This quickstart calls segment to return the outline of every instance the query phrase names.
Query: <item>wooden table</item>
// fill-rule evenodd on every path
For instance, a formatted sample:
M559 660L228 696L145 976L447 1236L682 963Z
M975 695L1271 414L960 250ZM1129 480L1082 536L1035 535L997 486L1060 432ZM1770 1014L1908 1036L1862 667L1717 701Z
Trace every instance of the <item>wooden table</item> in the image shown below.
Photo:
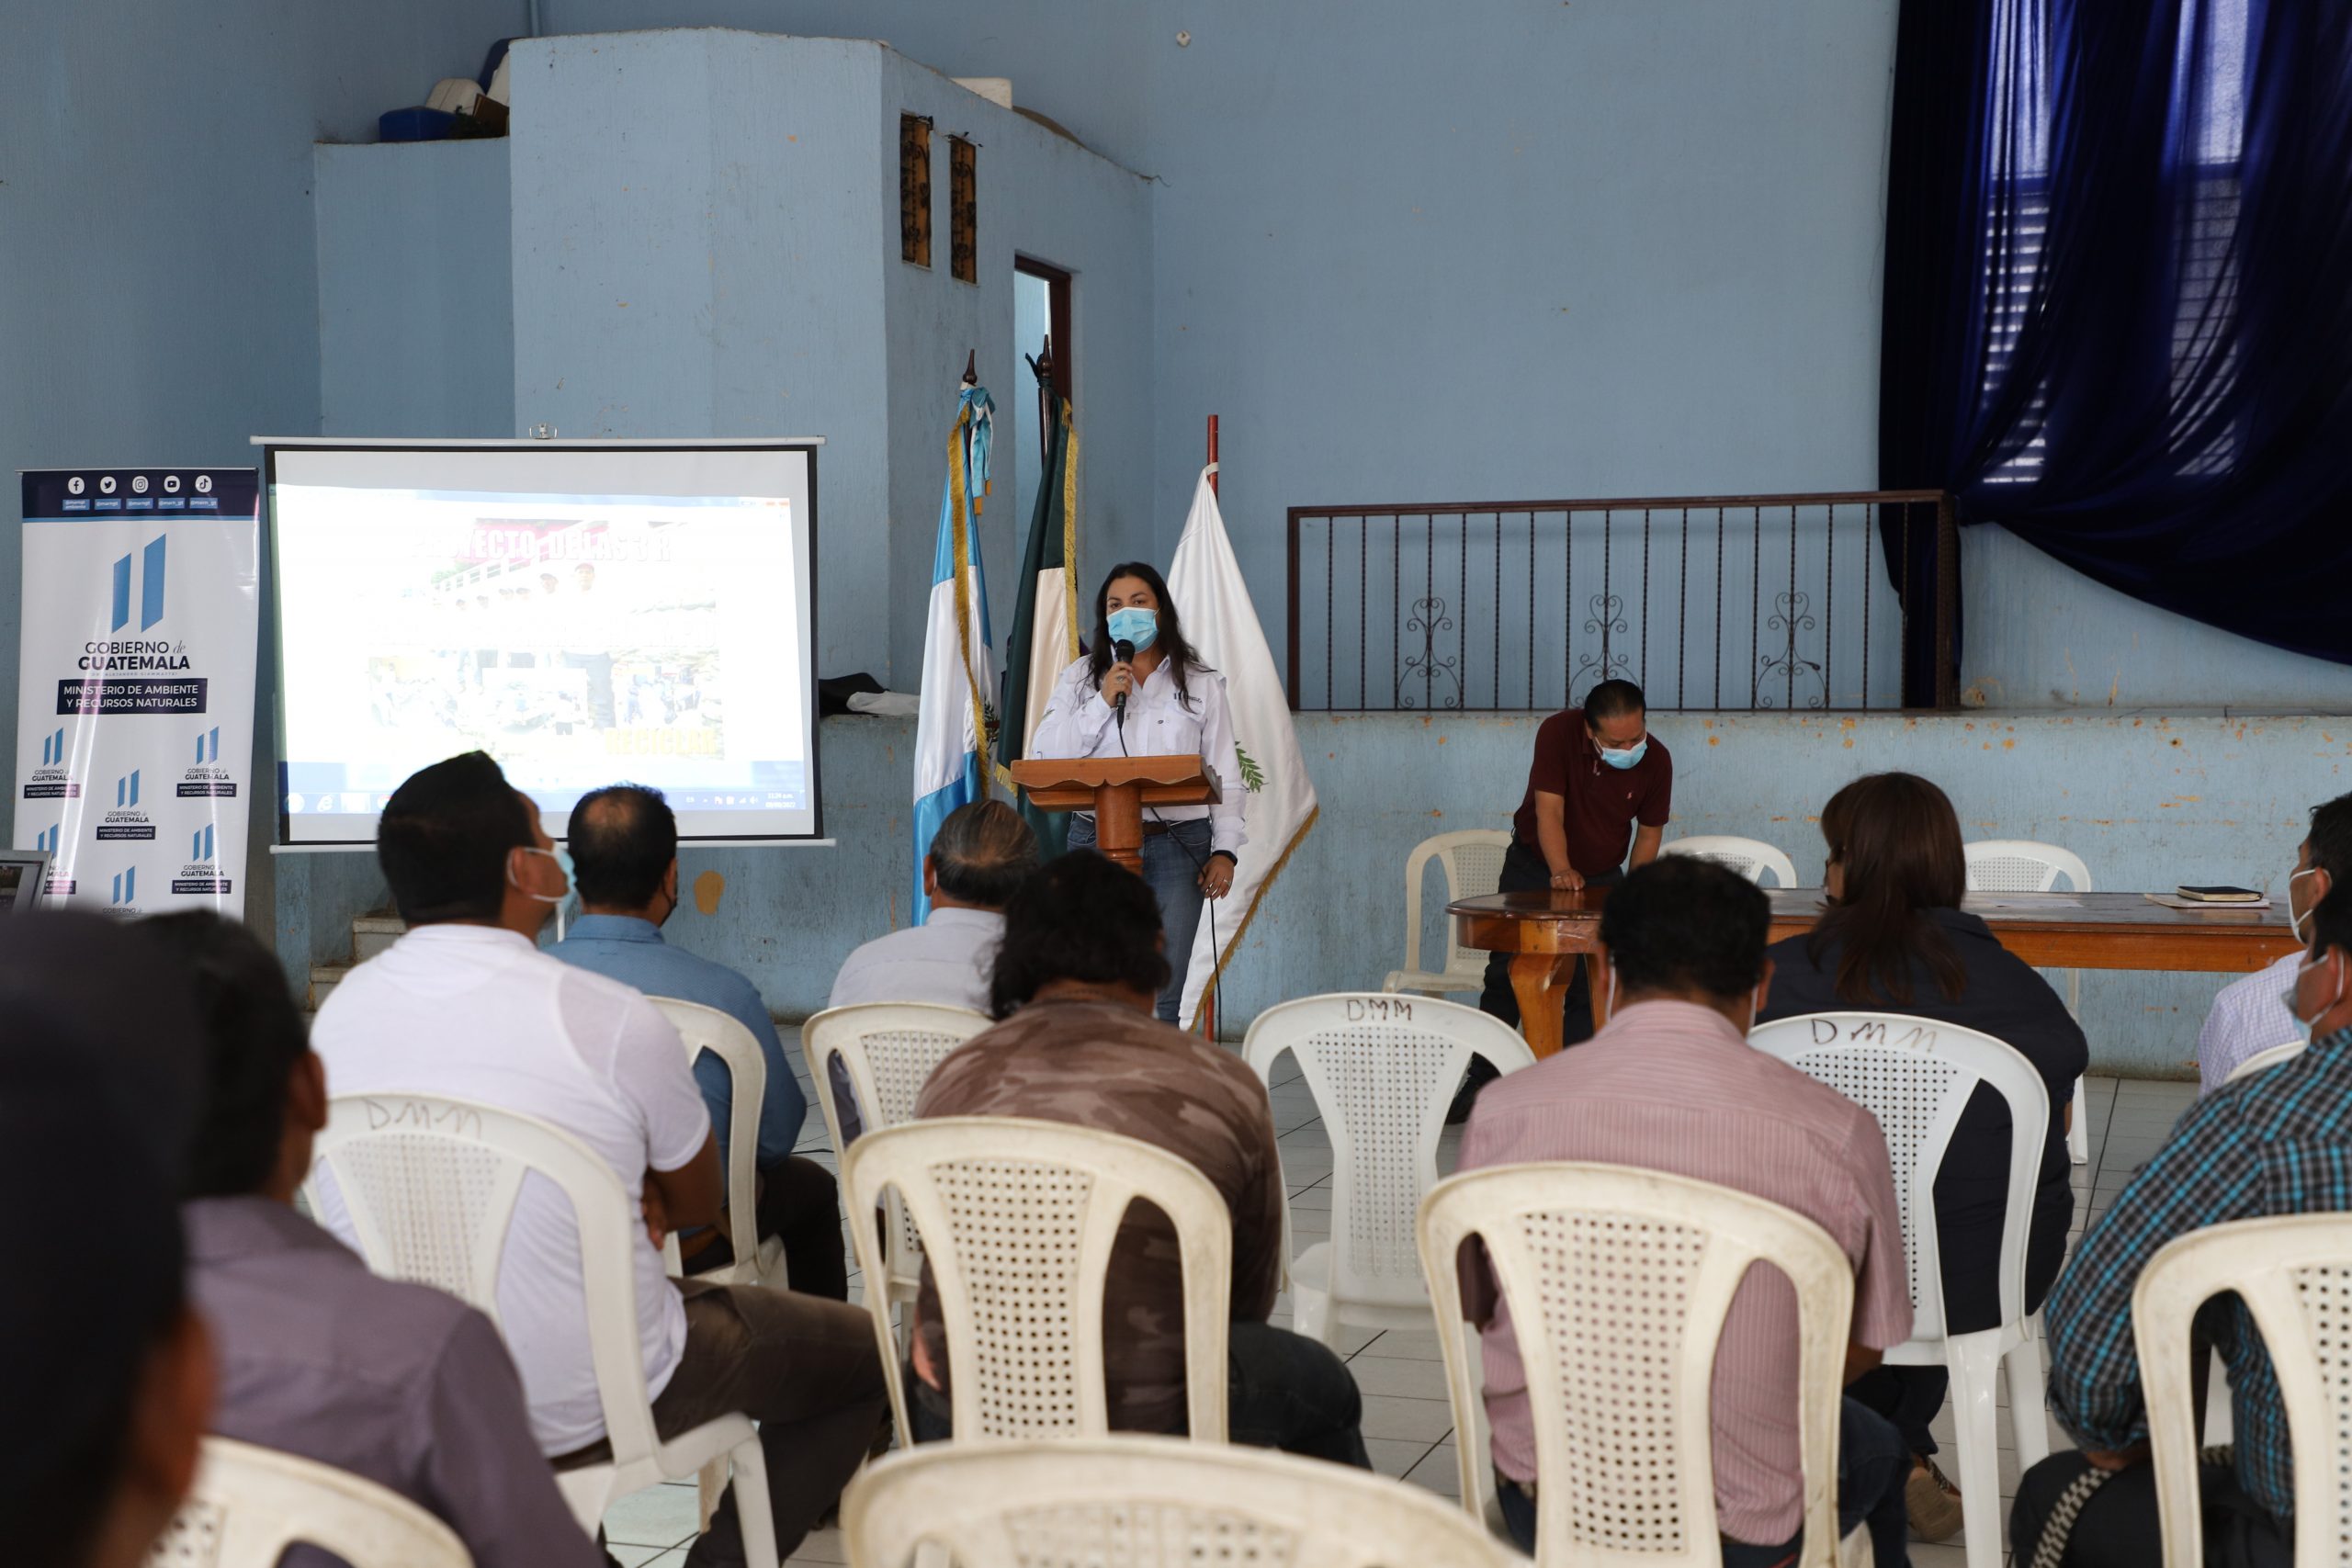
M2282 904L2256 909L2219 906L2209 909L2177 910L2152 903L2138 892L1970 895L1962 908L1982 917L2007 950L2037 967L2213 973L2252 973L2298 948ZM1596 1028L1606 1017L1599 919L1608 889L1499 893L1448 904L1458 943L1511 954L1511 983L1521 1009L1522 1032L1538 1057L1556 1053L1561 1044L1559 995L1579 957L1587 964ZM1821 888L1766 889L1772 907L1770 940L1776 941L1811 930L1824 909Z

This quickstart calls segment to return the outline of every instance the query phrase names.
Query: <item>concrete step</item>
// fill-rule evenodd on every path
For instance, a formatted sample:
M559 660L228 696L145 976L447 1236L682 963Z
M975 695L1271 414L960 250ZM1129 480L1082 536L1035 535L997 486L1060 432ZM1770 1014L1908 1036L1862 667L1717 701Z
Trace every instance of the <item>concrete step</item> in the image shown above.
M356 966L351 964L315 964L311 968L308 1006L313 1013L322 1007L336 985Z
M386 910L355 918L352 922L353 948L356 961L364 962L389 949L407 931L404 922L396 915Z

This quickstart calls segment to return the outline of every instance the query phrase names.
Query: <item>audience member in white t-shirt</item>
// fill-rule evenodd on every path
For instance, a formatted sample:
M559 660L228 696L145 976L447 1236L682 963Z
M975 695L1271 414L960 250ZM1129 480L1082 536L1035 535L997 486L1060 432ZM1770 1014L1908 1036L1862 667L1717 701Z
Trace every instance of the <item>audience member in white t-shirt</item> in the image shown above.
M723 1186L711 1123L675 1031L639 992L544 954L534 942L567 886L534 804L510 785L492 759L475 751L423 769L395 791L379 823L379 859L409 933L342 982L319 1014L311 1037L336 1095L412 1091L477 1100L550 1122L602 1155L646 1220L634 1247L638 1317L657 1429L666 1438L728 1412L760 1421L778 1549L788 1556L862 1462L884 1421L886 1391L868 1318L858 1308L786 1292L668 1280L658 1247L667 1230L716 1221ZM517 1201L502 1261L498 1316L523 1382L537 1441L561 1467L605 1457L603 1421L588 1347L577 1233L568 1203L550 1184L530 1180ZM723 1507L687 1557L698 1568L744 1561L735 1509ZM355 1239L342 1204L322 1180L321 1215L330 1231Z
M2196 1044L2201 1095L2212 1094L2227 1082L2232 1072L2255 1054L2300 1039L2299 1024L2290 1010L2291 990L2299 969L2309 954L2300 946L2262 970L2234 981L2219 991ZM2284 902L2298 942L2308 942L2308 920L2335 887L2352 878L2352 795L2346 794L2312 808L2309 828L2286 884Z

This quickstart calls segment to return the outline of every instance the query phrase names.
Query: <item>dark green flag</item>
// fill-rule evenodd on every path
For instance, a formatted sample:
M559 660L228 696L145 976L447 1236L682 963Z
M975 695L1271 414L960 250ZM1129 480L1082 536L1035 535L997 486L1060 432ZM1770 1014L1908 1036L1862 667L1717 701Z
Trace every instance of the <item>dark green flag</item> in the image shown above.
M1052 412L1046 423L1047 447L1017 583L1017 597L999 701L998 759L1005 766L1027 755L1027 746L1060 672L1078 657L1078 599L1076 582L1076 438L1069 400L1057 392L1049 368L1032 357L1027 362L1039 379L1041 404ZM1037 833L1042 854L1050 859L1066 849L1068 815L1034 808L1023 797L1021 809Z

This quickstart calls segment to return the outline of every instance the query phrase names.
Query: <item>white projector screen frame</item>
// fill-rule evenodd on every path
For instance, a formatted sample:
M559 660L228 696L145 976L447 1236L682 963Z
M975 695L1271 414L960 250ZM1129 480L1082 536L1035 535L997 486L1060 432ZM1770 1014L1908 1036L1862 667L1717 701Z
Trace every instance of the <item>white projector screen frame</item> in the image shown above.
M626 780L663 786L678 814L681 839L702 842L814 843L823 841L816 699L817 439L597 441L383 441L256 437L264 451L276 692L277 847L293 852L372 846L379 810L397 782L380 764L329 791L316 784L321 764L352 760L298 755L319 728L321 682L288 679L288 643L312 647L322 634L310 552L322 523L300 513L333 491L433 491L472 495L497 510L527 499L578 509L663 496L685 507L707 496L778 504L786 515L785 556L769 563L785 580L795 619L783 631L763 625L754 636L797 637L797 681L778 693L785 718L764 724L769 744L801 755L736 760L786 763L783 784L727 780L719 770L652 750L555 761L487 746L538 804L549 836L565 838L570 806L587 787ZM548 540L601 532L580 523L532 518L528 558L537 565L590 566ZM608 648L602 671L586 673L589 734L637 728L598 721L604 705L617 705ZM701 701L690 669L683 682L663 685L659 699L668 709L679 682ZM290 562L282 502L292 504L297 542ZM589 556L605 561L624 530L613 530ZM401 758L403 773L435 758ZM720 617L737 637L750 622ZM337 810L318 809L324 794L335 795ZM429 689L435 682L413 678L403 684ZM574 693L562 712L580 707L583 699ZM588 656L566 648L563 661ZM550 784L550 770L572 775Z

